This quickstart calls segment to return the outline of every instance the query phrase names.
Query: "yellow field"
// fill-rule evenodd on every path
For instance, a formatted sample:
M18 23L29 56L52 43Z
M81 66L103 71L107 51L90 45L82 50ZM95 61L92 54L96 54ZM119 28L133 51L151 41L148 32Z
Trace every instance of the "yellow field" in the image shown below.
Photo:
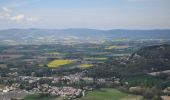
M51 54L58 55L62 53L59 52L51 52L47 54Z
M61 66L73 63L75 60L53 60L55 61L51 61L48 65L48 67L52 68L56 68Z
M81 64L80 67L83 68L89 68L93 66L92 64Z

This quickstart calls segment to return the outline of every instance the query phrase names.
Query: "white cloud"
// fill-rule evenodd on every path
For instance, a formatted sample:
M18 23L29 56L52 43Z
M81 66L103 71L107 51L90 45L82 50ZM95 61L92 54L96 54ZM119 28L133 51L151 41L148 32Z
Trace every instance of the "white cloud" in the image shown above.
M4 19L8 21L22 22L26 22L27 23L31 22L31 23L39 20L38 19L38 18L31 17L27 17L27 16L23 14L19 14L13 15L13 11L10 9L6 7L2 7L3 14L4 15L0 16L0 19Z
M38 21L38 18L29 17L25 19L27 20L25 21L30 22L34 22Z
M16 21L21 21L25 20L25 16L23 14L19 14L21 15L18 15L11 17L11 20Z
M0 15L0 19L3 19L5 17L1 16Z
M12 16L11 15L11 13L12 11L6 7L2 7L2 9L6 17Z
M10 13L12 11L6 7L2 7L3 11L8 12L6 13Z

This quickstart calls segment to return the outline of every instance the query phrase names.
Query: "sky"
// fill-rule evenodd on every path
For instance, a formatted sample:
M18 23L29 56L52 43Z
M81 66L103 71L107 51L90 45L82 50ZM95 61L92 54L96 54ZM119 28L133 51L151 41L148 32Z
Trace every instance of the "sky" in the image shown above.
M42 28L55 29L78 28L102 29L170 29L170 0L0 0L0 29L19 28Z

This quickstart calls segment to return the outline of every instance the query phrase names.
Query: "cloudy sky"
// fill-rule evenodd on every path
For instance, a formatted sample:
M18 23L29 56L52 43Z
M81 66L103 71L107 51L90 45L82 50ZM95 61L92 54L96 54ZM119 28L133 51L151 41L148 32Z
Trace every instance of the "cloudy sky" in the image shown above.
M64 28L82 28L105 29L170 29L170 0L0 0L0 29L17 28L53 28L57 29Z

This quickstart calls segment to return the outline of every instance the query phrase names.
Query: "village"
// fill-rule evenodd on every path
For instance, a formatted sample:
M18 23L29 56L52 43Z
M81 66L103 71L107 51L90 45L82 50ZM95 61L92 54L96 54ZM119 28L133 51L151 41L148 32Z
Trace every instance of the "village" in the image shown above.
M7 94L13 92L18 93L17 95L24 92L24 93L29 94L47 93L48 94L59 97L66 97L72 99L78 98L86 95L86 92L91 91L95 88L94 83L98 83L96 84L101 85L108 83L113 84L119 84L119 78L114 78L114 81L109 80L104 78L96 79L88 77L84 77L80 74L76 74L74 75L65 76L53 77L42 77L24 76L19 76L16 78L10 79L10 81L15 80L15 81L17 80L18 82L13 83L9 86L5 86L2 90L1 88L2 93L0 94ZM23 97L23 95L21 95L16 98L20 99L19 98ZM17 91L23 91L21 92L15 92ZM14 95L13 97L15 97Z

